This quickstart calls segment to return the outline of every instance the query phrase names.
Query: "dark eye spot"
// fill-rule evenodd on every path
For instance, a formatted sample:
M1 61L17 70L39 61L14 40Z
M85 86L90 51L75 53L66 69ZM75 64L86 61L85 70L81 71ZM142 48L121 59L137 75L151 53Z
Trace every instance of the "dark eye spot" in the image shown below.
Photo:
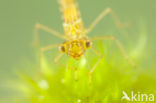
M86 47L90 47L90 42L86 42Z
M61 51L65 52L65 47L63 46L61 46Z

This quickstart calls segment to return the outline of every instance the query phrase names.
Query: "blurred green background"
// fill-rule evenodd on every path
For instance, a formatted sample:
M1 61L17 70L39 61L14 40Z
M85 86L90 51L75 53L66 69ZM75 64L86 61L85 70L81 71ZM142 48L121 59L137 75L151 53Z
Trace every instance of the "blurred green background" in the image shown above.
M9 95L13 95L14 92L12 88L8 89L8 86L5 80L9 78L14 78L14 70L20 67L23 67L27 65L27 62L31 63L37 66L37 55L34 53L37 51L30 47L33 39L33 33L34 25L38 22L53 28L63 34L61 15L57 1L58 0L0 0L0 89L0 103L3 97L4 98ZM156 1L154 0L78 0L79 8L86 28L102 11L108 7L112 8L121 21L130 22L130 26L128 30L129 32L127 37L129 38L129 42L131 42L130 48L133 48L139 37L141 30L142 25L144 25L147 39L143 56L142 54L143 66L147 66L145 71L152 71L153 78L156 78L155 73L156 75L156 68L155 62L156 54L156 48L155 43L156 35L155 37L156 31ZM113 21L109 15L103 19L97 26L89 36L96 35L103 35L111 33L110 35L113 35L122 39L122 36L126 35L119 35L117 30L113 23ZM51 43L61 43L62 41L56 37L48 34L47 32L42 31L40 32L41 44L43 46Z

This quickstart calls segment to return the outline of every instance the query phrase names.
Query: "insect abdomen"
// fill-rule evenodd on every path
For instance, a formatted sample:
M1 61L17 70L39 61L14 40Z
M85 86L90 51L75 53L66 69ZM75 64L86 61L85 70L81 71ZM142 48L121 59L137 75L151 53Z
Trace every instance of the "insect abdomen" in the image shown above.
M61 9L63 16L63 22L64 20L63 27L65 32L65 36L66 35L68 39L73 38L71 39L82 36L84 33L84 29L82 21L80 15L77 5L75 0L60 0Z

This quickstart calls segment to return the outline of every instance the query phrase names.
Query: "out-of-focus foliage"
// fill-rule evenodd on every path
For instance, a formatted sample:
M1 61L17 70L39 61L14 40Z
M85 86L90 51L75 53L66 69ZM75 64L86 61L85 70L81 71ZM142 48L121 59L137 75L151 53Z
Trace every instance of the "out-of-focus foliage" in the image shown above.
M20 80L17 82L15 87L23 94L16 99L16 103L74 103L115 103L128 102L126 101L121 101L121 97L123 96L122 92L125 91L129 94L132 90L137 93L138 91L144 93L151 93L156 95L156 79L152 78L149 73L144 73L143 70L149 68L145 68L142 66L143 64L142 56L144 51L144 47L146 46L146 34L145 29L142 23L142 30L145 31L140 33L140 37L136 43L135 47L127 52L130 57L136 64L135 68L130 65L124 58L120 52L120 51L113 42L111 43L107 41L103 42L102 41L94 42L95 47L102 53L103 57L102 61L100 63L97 67L93 74L93 80L90 85L89 80L88 74L89 70L96 62L98 58L92 51L88 51L84 57L75 64L73 60L69 60L69 65L72 65L78 68L78 78L77 82L74 78L74 71L70 67L67 71L66 67L61 67L54 65L50 65L52 61L48 61L46 56L44 55L42 58L43 67L42 72L43 70L43 75L37 78L37 71L33 70L35 68L26 68L31 71L32 71L31 75L23 72L18 72ZM116 47L113 50L112 47ZM64 60L61 61L64 62ZM110 54L112 55L107 55Z

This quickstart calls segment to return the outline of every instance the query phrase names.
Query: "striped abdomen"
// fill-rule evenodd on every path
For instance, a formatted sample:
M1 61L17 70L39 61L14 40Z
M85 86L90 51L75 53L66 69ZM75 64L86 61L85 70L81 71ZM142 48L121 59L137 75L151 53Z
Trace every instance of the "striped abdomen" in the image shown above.
M72 39L81 38L84 36L84 28L81 17L80 18L80 14L76 3L75 0L60 0L61 9L63 16L63 22L64 20L63 26L66 38L68 39Z

